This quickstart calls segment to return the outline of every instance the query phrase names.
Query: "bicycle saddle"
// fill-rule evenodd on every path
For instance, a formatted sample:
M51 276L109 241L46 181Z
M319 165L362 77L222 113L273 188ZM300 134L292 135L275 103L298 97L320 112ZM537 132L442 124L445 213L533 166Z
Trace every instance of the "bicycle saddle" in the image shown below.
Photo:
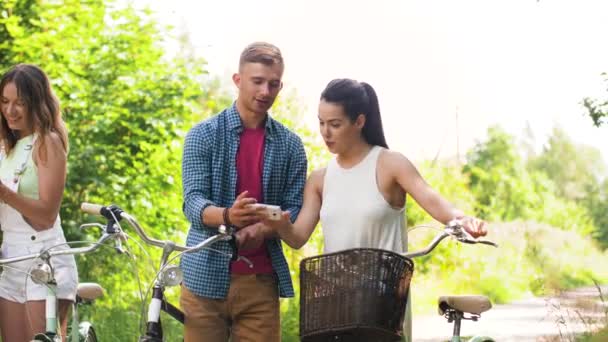
M77 296L83 300L88 301L92 301L98 298L103 295L104 289L99 284L93 283L79 283L77 289Z
M440 296L438 302L439 315L443 315L447 310L451 309L467 313L479 315L480 314L491 309L492 305L490 301L486 296L478 295L450 295L446 296Z

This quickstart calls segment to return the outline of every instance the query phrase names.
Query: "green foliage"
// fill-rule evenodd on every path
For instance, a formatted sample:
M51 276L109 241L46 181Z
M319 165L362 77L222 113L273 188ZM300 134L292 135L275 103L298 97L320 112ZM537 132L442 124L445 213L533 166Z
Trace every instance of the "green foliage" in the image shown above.
M515 146L513 138L498 127L490 127L488 131L488 141L478 144L467 155L468 162L463 169L469 178L470 189L475 196L477 204L476 213L479 217L489 220L502 220L506 221L521 218L527 218L531 216L531 211L538 199L533 180L526 171L525 165Z
M528 169L535 170L546 173L556 186L555 191L559 197L564 197L571 200L579 200L586 197L588 192L587 188L595 186L600 178L606 175L606 166L603 161L599 150L588 146L575 144L563 129L556 127L543 148L542 152L537 156L532 157L528 162Z
M584 189L594 174L593 169L587 169L583 161L592 160L596 161L599 155L592 150L580 157L573 157L572 161L568 160L569 152L575 153L560 131L558 130L543 153L528 163L524 161L516 146L515 139L498 127L491 127L488 131L488 141L479 142L468 155L468 162L462 170L469 178L470 188L476 199L476 215L490 221L532 220L544 222L566 230L574 230L584 234L595 234L597 229L586 207L565 195L569 183L572 189ZM578 199L582 193L578 190L567 191ZM560 166L572 166L573 172L563 170ZM560 161L561 154L565 159Z
M599 127L607 122L608 114L608 100L603 100L591 98L588 97L583 100L583 104L588 114L592 120L595 126ZM608 73L601 74L604 76L606 82L608 82Z
M602 183L589 185L586 191L588 195L580 201L588 210L592 218L595 225L599 229L595 232L594 236L603 248L608 248L608 214L607 216L608 208L608 179L605 179Z
M62 210L64 225L70 237L79 236L75 229L84 218L78 211L79 203L86 200L104 203L116 202L138 215L145 224L157 226L164 233L170 233L184 224L178 205L181 201L179 164L181 152L181 141L187 128L200 118L201 112L199 103L204 96L199 81L204 74L202 61L187 63L183 60L163 61L162 37L155 24L130 7L119 9L110 6L112 2L94 1L36 2L26 1L29 11L18 12L12 11L26 5L16 0L13 10L10 3L3 3L2 13L13 13L1 21L9 36L2 40L0 55L13 57L3 65L3 69L19 62L37 63L47 71L62 105L70 136L69 175Z
M549 223L555 226L572 228L578 226L579 231L591 233L603 247L608 247L608 217L605 213L608 208L608 186L606 178L606 166L599 150L588 146L576 144L568 137L566 132L559 128L554 128L553 132L540 154L531 156L528 161L528 171L546 178L543 183L553 196L545 196L545 207L544 214L537 220ZM590 229L591 224L596 229Z
M68 127L70 142L68 178L61 211L62 221L68 240L84 239L85 235L76 228L87 219L79 210L80 203L86 201L104 204L116 203L137 217L151 236L183 241L187 225L181 210L181 154L183 137L190 127L226 103L226 97L216 95L213 83L208 83L203 60L178 55L171 59L164 58L163 35L155 23L149 19L146 12L139 12L129 6L121 7L110 1L26 1L13 0L0 2L0 69L4 70L17 63L31 63L39 65L48 73L62 106L63 115ZM80 280L101 282L109 294L96 305L109 310L128 310L139 296L139 286L133 276L139 274L114 252L107 250L96 254L78 258ZM122 325L137 326L137 321L124 321ZM158 251L151 251L154 262L158 262ZM104 320L101 329L112 328ZM152 281L150 276L142 286L146 287ZM144 275L151 275L148 268ZM97 323L104 317L96 317ZM147 255L142 260L151 260Z

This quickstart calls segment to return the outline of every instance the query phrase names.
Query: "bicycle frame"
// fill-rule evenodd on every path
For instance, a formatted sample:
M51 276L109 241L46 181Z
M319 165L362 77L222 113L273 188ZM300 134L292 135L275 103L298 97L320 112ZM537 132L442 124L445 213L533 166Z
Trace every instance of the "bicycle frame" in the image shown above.
M154 282L151 301L148 307L148 315L145 334L140 338L139 342L155 342L162 341L163 335L162 326L160 320L160 314L161 310L167 313L182 324L184 323L184 315L182 311L167 301L164 296L165 287L168 285L157 275ZM194 248L191 250L181 248L170 241L164 241L163 251L160 263L160 274L168 266L167 262L171 253L176 250L181 250L184 252L194 252ZM195 250L199 250L212 244L218 241L225 241L231 239L231 235L226 235L218 234L207 239L197 246L203 246ZM149 239L151 245L158 246L153 239ZM137 224L137 221L129 221L132 217L126 220L131 223Z
M164 296L164 291L166 286L173 286L179 284L167 282L162 275L166 272L177 271L168 267L169 256L175 251L185 253L194 253L202 250L219 241L229 241L233 249L233 260L237 259L236 245L233 234L233 230L222 225L218 229L219 234L213 236L192 247L180 246L171 241L164 241L155 239L148 236L135 218L118 207L114 205L104 207L104 206L86 203L82 203L81 209L90 214L104 216L108 221L107 226L113 226L123 219L134 229L137 234L146 244L162 248L162 254L159 266L159 271L156 276L152 290L152 297L148 306L147 316L146 331L144 335L140 337L139 342L159 342L163 341L163 334L162 325L160 319L160 312L164 311L181 323L184 324L184 315L182 311L167 301Z

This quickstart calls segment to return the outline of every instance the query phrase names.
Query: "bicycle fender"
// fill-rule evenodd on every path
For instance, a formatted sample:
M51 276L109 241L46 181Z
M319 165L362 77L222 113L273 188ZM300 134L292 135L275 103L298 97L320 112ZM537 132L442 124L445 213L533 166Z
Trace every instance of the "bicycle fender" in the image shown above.
M80 337L84 338L85 337L87 336L89 331L92 327L92 324L88 322L81 322L79 323L79 327L78 329Z
M486 336L475 336L468 340L468 342L495 342L495 340L490 337Z

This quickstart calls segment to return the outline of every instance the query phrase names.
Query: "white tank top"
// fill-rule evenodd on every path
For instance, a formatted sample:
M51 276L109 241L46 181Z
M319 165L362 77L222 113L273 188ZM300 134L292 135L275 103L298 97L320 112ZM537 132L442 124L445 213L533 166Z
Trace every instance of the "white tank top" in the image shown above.
M324 177L322 207L320 213L320 217L324 239L324 253L329 253L351 248L377 248L399 252L404 252L407 248L407 234L405 230L405 208L392 208L379 190L376 177L376 170L379 154L384 149L379 146L374 146L363 160L351 168L347 169L341 168L334 157L329 163Z

